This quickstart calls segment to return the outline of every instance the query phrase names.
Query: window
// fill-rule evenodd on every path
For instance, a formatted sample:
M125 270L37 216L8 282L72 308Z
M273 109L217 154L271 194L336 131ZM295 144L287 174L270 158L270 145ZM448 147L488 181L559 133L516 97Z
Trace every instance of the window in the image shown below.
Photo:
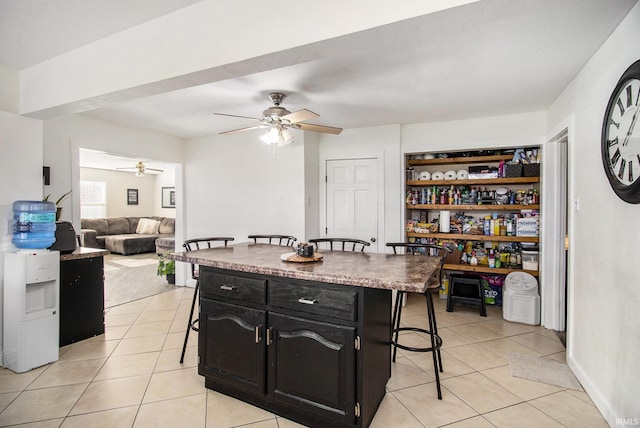
M106 218L107 207L106 206L106 182L88 181L80 181L80 188L81 218Z

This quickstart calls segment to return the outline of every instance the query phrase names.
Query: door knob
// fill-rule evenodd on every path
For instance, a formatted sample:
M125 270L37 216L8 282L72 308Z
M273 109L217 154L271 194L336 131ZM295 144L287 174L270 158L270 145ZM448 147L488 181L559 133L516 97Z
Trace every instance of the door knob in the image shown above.
M374 237L373 237L369 240L371 240L371 242L375 243L376 242L376 238Z

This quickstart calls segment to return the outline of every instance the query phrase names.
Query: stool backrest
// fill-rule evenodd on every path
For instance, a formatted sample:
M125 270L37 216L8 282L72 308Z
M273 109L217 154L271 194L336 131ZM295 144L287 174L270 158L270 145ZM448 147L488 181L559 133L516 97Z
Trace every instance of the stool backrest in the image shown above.
M267 241L266 243L275 245L292 246L298 240L294 236L284 235L248 235L248 239L253 239L254 243L258 243L258 240L262 242Z
M233 241L235 239L232 237L210 237L208 238L198 238L187 240L183 242L183 246L187 252L192 251L204 249L217 247L219 242L224 242L224 247L226 247L229 241ZM191 267L192 278L197 280L199 273L198 266L192 262Z
M320 249L322 244L326 244L330 250L334 250L349 251L355 252L357 251L364 252L365 247L371 246L369 242L362 240L350 238L319 238L317 239L310 239L309 242L315 245L316 249Z

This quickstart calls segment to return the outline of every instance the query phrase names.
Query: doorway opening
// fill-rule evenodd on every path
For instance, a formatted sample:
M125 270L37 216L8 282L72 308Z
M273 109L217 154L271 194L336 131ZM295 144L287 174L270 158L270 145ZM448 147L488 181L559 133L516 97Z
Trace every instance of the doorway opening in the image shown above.
M179 164L142 157L133 157L129 155L121 155L77 147L77 168L72 168L73 181L78 189L74 201L74 217L79 233L82 227L82 219L91 217L96 218L153 218L157 219L172 218L181 223L179 219L181 211L175 203L181 190L180 174L182 169ZM113 253L105 256L105 307L110 307L158 294L173 289L175 285L170 285L164 277L156 275L159 259L154 247L153 251L139 254L122 255ZM104 189L104 194L95 199L93 194L85 194L82 189ZM169 204L165 201L164 194L166 189L173 189L173 195ZM181 235L177 229L174 234L177 243ZM101 186L84 186L88 183L99 183ZM140 171L139 165L142 161L145 170Z

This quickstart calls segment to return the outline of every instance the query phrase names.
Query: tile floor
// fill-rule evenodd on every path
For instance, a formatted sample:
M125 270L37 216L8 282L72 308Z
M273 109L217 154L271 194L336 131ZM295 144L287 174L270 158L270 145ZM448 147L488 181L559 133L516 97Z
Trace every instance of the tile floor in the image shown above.
M197 354L196 333L191 336L184 366L178 363L192 296L192 289L177 288L172 291L112 308L106 313L106 334L61 348L59 361L20 375L0 368L0 426L59 427L220 427L282 428L299 425L253 406L206 389L196 369ZM564 348L553 332L541 328L503 321L500 308L489 306L487 318L480 317L475 308L457 305L453 313L446 313L443 300L436 299L438 325L444 341L442 357L445 371L442 377L443 401L437 400L430 354L401 353L392 368L392 376L387 385L388 391L371 426L380 428L399 427L607 427L606 422L585 393L511 377L506 357L508 352L519 352L561 360L565 358ZM402 322L411 325L425 320L423 299L414 295L404 310ZM406 341L424 340L409 332Z

